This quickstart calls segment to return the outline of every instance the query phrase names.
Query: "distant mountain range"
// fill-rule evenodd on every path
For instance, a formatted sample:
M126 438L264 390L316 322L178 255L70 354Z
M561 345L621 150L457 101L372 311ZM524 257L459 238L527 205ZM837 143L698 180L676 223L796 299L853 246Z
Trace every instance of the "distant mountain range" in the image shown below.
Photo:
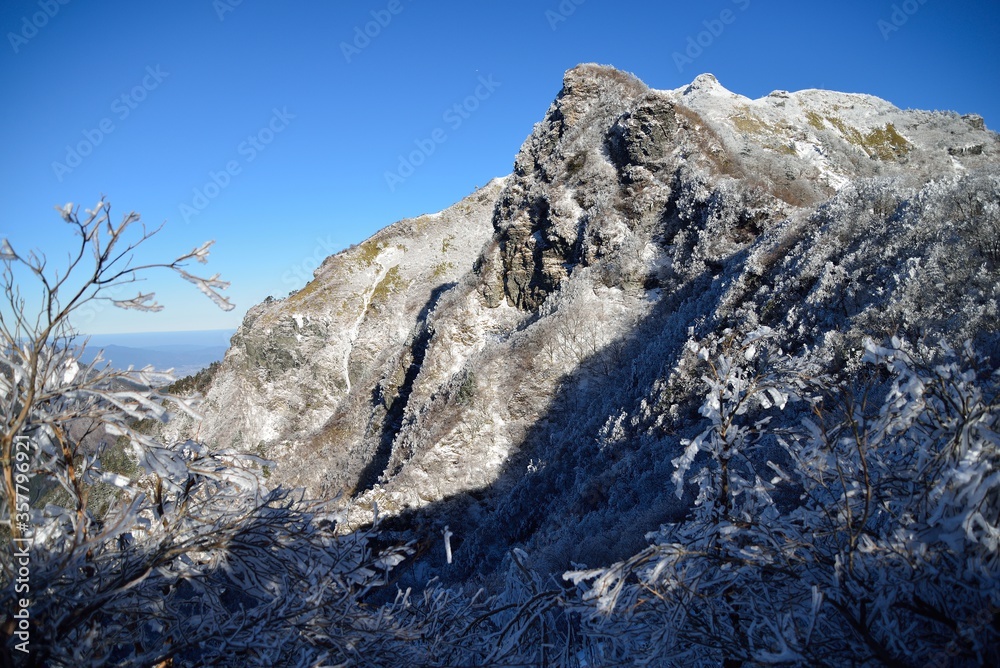
M204 331L159 332L93 335L88 342L82 359L87 362L92 361L99 351L104 350L103 356L114 368L125 369L130 366L141 368L150 365L159 370L174 369L174 375L178 378L193 374L214 362L222 360L229 345L233 330L208 330Z

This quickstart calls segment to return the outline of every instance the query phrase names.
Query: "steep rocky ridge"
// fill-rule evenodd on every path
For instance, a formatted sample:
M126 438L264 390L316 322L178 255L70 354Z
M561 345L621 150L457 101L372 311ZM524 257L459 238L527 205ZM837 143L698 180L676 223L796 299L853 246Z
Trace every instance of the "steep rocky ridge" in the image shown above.
M730 330L774 329L783 347L847 378L858 366L863 336L972 338L987 353L996 349L1000 242L998 139L977 116L902 110L871 96L818 91L782 92L754 101L728 91L710 74L674 91L652 91L629 74L592 64L567 71L562 90L515 159L514 171L442 213L396 223L357 247L330 257L303 291L251 309L206 398L201 438L261 453L278 462L271 479L329 497L340 494L346 528L370 521L375 506L404 537L436 542L445 524L455 533L452 577L488 573L511 545L526 546L541 569L561 570L580 562L596 565L633 553L647 532L687 507L667 490L680 439L694 433L700 386L690 344Z
M232 344L203 406L205 420L196 426L199 436L225 446L254 451L294 446L323 428L338 411L359 400L369 407L390 405L401 390L409 366L426 341L420 326L436 299L471 270L472 261L491 234L490 217L503 182L500 178L444 212L402 221L386 228L365 241L326 259L306 287L282 300L268 300L252 308L232 339ZM191 430L196 425L184 424L173 427L178 431ZM317 472L314 463L303 462L305 468ZM352 453L350 460L365 459Z

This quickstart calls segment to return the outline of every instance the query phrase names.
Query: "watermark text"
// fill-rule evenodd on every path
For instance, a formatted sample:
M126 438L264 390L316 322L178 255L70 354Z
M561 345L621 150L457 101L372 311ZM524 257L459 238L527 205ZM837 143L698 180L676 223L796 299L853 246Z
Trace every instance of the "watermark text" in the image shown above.
M243 0L213 0L213 7L220 22L225 20L227 14L234 11L238 6L242 4Z
M316 237L317 244L312 253L306 256L298 263L282 274L282 282L293 292L302 288L313 279L315 270L321 265L326 258L338 252L344 248L343 244L336 244L331 237L324 238Z
M82 131L83 138L74 144L66 146L63 161L53 161L51 165L54 174L60 183L70 174L83 163L84 159L93 153L96 148L101 145L106 138L116 130L115 121L110 115L96 123L94 127ZM110 105L110 110L119 122L126 120L132 113L170 74L162 70L160 65L146 67L145 74L140 83L115 98Z
M28 654L30 641L30 629L31 561L30 550L33 538L29 490L31 454L32 446L30 439L25 436L17 436L13 443L13 476L16 490L15 511L11 524L16 524L16 531L11 533L19 537L13 539L13 563L15 602L14 624L15 628L13 634L17 641L14 646L16 651Z
M395 17L402 13L405 8L400 0L390 0L384 8L370 11L371 20L355 27L351 41L341 41L339 47L345 59L348 64L382 34L383 30L389 26Z
M899 4L893 4L891 13L888 20L882 18L877 22L877 26L881 33L885 42L889 40L891 35L901 29L921 8L929 0L906 0Z
M448 131L443 127L437 127L425 137L414 140L415 148L408 153L399 155L396 169L392 171L384 171L384 177L387 185L392 192L415 172L437 150L438 146L445 143L449 137ZM478 84L473 93L444 111L442 120L452 132L457 131L472 115L501 85L492 75L478 77Z
M247 136L236 148L236 152L239 157L227 161L221 170L209 170L207 180L199 187L193 188L191 201L179 203L179 211L185 223L189 223L191 219L205 210L232 182L233 178L241 174L245 166L255 161L260 154L274 141L276 136L285 131L290 123L296 116L288 111L286 106L280 109L275 107L268 122L255 133Z
M683 72L685 67L692 64L723 35L727 28L737 20L738 14L729 7L721 11L718 17L702 21L704 29L694 35L688 37L686 47L683 52L676 51L671 55L678 72ZM742 11L746 11L751 4L751 0L732 0L732 4Z
M32 39L58 14L62 6L69 4L70 0L40 0L37 4L40 10L22 17L19 32L8 32L7 37L15 54Z
M556 31L561 24L569 19L576 11L578 7L586 2L586 0L562 0L555 9L550 9L545 12L545 17L550 26L551 30Z

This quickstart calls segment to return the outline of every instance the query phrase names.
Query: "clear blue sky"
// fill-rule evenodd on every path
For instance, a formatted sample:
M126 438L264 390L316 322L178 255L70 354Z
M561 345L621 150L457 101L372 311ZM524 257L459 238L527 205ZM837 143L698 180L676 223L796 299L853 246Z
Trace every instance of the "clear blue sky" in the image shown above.
M755 98L777 89L825 88L878 95L902 107L982 113L989 127L999 129L1000 2L963 0L802 2L715 0L706 2L506 1L501 2L186 0L163 2L56 0L6 0L0 7L0 81L4 94L0 140L2 151L0 231L17 249L40 248L58 264L72 239L52 206L70 201L89 206L105 193L118 214L135 209L149 224L167 223L144 259L167 259L212 238L217 241L208 269L231 281L235 311L223 314L181 279L163 272L142 288L155 290L166 309L159 314L131 314L108 309L79 325L91 333L229 328L237 326L247 308L270 294L281 297L301 285L320 259L401 218L442 209L491 179L509 172L518 148L560 89L562 72L583 61L609 64L634 73L654 88L676 88L709 71L728 89ZM423 164L389 184L385 173L399 170L399 157L418 150L423 140ZM205 201L194 196L230 165L236 166L222 189L210 186ZM677 60L698 39L704 45L690 63ZM459 114L452 107L479 93L480 99ZM82 143L85 158L66 155Z

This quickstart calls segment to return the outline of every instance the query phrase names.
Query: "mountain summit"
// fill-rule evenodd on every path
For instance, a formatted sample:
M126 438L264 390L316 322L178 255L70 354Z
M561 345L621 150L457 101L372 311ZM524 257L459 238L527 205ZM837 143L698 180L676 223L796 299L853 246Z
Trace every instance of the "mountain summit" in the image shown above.
M859 378L867 339L971 342L988 355L997 351L1000 262L1000 140L978 116L900 109L873 96L816 90L776 91L756 101L729 91L709 73L676 90L651 90L631 74L589 63L566 72L561 91L519 151L512 171L444 211L394 223L360 244L326 259L309 284L287 298L258 304L247 315L207 393L199 436L210 443L263 455L277 463L269 479L341 501L345 529L370 523L374 509L402 536L435 546L448 526L455 562L444 570L444 551L426 562L447 578L488 577L512 547L523 548L540 571L559 572L583 563L593 567L628 557L646 545L645 533L684 516L693 501L675 495L670 481L685 441L700 431L702 392L699 346L767 329L777 349L846 384Z

